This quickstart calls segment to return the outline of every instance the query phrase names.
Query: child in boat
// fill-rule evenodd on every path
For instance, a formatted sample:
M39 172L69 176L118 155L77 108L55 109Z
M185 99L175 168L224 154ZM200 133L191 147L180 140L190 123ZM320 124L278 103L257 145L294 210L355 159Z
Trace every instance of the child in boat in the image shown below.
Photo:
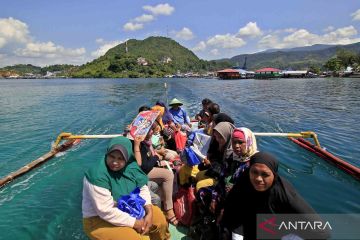
M163 158L161 159L169 161L179 157L178 153L176 151L169 149L166 148L164 138L161 134L161 130L160 123L159 124L156 120L154 123L153 129L153 133L151 137L151 139L152 145L157 154L158 154Z
M83 224L84 230L88 237L92 239L149 239L170 239L170 235L165 217L159 208L151 205L150 198L150 194L147 185L148 178L140 168L135 160L130 140L124 137L117 137L111 141L104 157L85 173L83 181L83 198L82 202ZM144 199L145 217L138 219L132 216L128 213L119 209L116 201L121 197L128 195L137 188L140 188L140 197Z
M204 121L205 112L209 109L208 108L212 102L210 99L206 98L205 97L202 101L202 110L200 110L200 111L195 117L195 119L199 121L199 128L201 128L205 126L206 122L207 121Z

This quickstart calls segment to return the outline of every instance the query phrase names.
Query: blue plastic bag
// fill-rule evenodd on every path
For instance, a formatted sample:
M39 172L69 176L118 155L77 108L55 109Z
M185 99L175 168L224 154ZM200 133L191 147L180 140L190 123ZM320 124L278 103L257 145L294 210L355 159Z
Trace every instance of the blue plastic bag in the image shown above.
M197 165L201 163L198 157L195 153L190 147L186 147L184 151L185 151L186 156L187 160L187 164L190 166L192 166Z
M140 191L139 187L138 187L128 195L122 196L118 201L118 208L122 211L127 213L131 216L137 218L135 219L140 219L144 217L145 215L145 210L144 208L145 200L139 195Z

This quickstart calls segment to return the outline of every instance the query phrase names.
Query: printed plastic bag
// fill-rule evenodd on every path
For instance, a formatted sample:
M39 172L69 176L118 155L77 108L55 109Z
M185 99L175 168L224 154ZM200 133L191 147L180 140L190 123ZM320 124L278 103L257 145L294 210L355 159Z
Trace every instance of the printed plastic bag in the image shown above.
M137 218L135 219L140 219L144 217L145 216L145 212L144 208L145 200L139 195L140 191L141 190L137 187L135 190L128 195L122 196L118 201L118 208L122 211L127 213L131 216Z
M202 159L204 159L206 156L210 145L211 137L211 136L205 134L200 132L196 132L193 142L193 149L198 156Z
M184 151L185 151L187 159L187 164L190 166L192 166L200 164L201 162L198 157L195 153L190 147L186 147Z

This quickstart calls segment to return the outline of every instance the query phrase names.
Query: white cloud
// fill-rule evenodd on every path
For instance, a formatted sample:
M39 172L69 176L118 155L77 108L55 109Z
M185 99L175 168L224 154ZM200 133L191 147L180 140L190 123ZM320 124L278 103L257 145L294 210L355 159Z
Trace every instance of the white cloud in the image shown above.
M311 33L304 29L301 29L287 36L283 39L283 41L285 45L302 46L308 46L315 42L319 38L318 35L314 34Z
M348 37L356 35L358 33L356 29L352 26L353 25L347 27L341 28L340 28L332 32L332 34L333 34L337 37L341 38L342 37Z
M0 19L0 48L5 46L6 44L11 43L24 43L30 40L28 27L27 24L19 20L18 20L11 17L9 18L4 18Z
M5 38L1 38L0 36L0 47L1 49L4 45L5 47L6 42L7 42Z
M258 42L258 46L262 48L288 48L295 47L308 46L316 44L349 44L359 42L360 40L359 38L353 38L359 33L352 25L347 27L339 28L330 32L320 35L312 33L305 29L300 29L294 32L289 35L283 36L277 33L271 34L265 36Z
M246 42L242 39L233 35L229 34L225 34L227 35L216 35L208 40L206 43L209 46L220 48L238 48L246 44Z
M330 32L334 30L335 28L333 26L329 26L324 29L322 30L325 32Z
M29 31L27 24L19 20L10 17L5 19L0 19L0 56L6 56L6 58L2 57L0 59L0 66L7 66L13 64L17 64L21 63L32 64L41 66L53 64L82 64L87 60L85 48L66 48L51 41L44 42L36 41L34 40Z
M134 31L139 30L143 28L143 24L139 23L135 23L129 22L127 23L123 26L123 29L126 31Z
M203 41L199 42L193 49L192 47L192 51L198 52L199 51L204 51L206 48L207 47L205 42Z
M351 16L352 16L354 21L360 21L360 9L357 10L357 11L351 14Z
M247 25L239 29L239 33L238 31L239 36L257 37L258 36L262 35L262 32L260 28L258 27L256 22L249 22Z
M287 28L282 30L285 32L290 33L297 31L297 29L295 28Z
M167 3L163 4L159 4L155 6L148 6L150 5L143 6L143 9L150 12L155 15L171 15L175 8L170 5Z
M152 15L148 14L144 14L140 16L135 18L134 20L135 22L144 23L153 21L156 18Z
M269 35L270 34L276 34L291 33L295 32L299 29L293 28L284 28L286 29L271 30L267 31Z
M102 38L98 38L97 40L96 38L96 43L99 44L100 44L104 43L104 39Z
M100 42L104 45L102 45L96 50L91 53L91 56L97 58L103 55L110 49L122 43L123 43L123 41L119 41L105 42L102 38L102 42Z
M83 48L71 49L67 49L59 45L56 45L52 42L41 43L41 42L37 43L31 42L32 43L27 43L25 48L20 48L14 51L17 56L26 57L38 57L53 58L62 56L69 57L76 57L84 55L87 51Z
M279 37L276 35L269 34L265 36L258 42L259 47L264 48L277 48L280 43Z
M219 50L217 49L213 49L209 52L214 56L218 56L219 54Z
M174 34L176 38L184 40L190 40L194 38L194 34L193 33L189 28L185 27L183 29L177 32L175 31L172 32L172 34Z

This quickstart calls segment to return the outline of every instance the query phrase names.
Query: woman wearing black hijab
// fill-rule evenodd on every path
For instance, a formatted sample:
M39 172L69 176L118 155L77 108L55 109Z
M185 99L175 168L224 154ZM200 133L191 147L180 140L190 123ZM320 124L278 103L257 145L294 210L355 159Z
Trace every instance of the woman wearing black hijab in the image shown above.
M228 115L224 113L218 113L213 116L213 120L215 124L214 123L214 128L218 123L223 122L228 122L232 124L235 124L233 119Z
M223 218L223 225L230 231L244 236L244 240L251 239L256 239L256 214L313 214L311 220L322 221L316 213L296 191L294 187L287 181L278 175L278 162L271 154L263 152L258 152L251 157L250 162L250 167L240 178L238 182L232 189L226 199ZM329 238L329 233L325 231L315 232L317 239L325 239Z

